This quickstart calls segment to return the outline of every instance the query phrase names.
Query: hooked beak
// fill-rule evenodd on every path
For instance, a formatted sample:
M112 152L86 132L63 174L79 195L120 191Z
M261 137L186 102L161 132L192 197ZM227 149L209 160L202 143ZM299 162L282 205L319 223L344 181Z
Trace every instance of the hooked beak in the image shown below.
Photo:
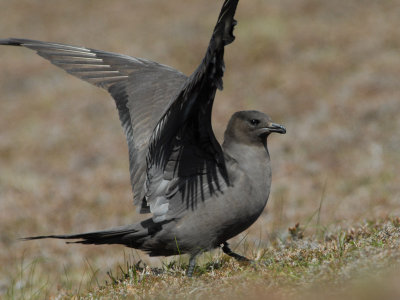
M275 132L277 133L284 134L286 133L286 128L283 126L279 124L273 123L271 123L267 126L258 130L258 132L260 136L263 135L268 134Z
M269 132L277 132L275 133L285 134L286 132L286 128L283 126L279 124L274 123L270 123L268 127L266 128L269 129Z

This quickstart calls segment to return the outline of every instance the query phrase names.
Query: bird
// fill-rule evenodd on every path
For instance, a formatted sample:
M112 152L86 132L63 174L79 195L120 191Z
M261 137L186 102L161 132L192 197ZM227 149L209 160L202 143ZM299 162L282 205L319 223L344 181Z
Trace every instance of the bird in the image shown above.
M235 40L233 32L237 22L234 18L239 0L225 0L222 7L205 55L197 68L189 77L171 67L148 60L89 48L18 38L0 39L0 45L21 46L34 50L41 56L72 75L108 91L114 100L128 145L130 177L134 203L139 213L147 215L146 219L137 223L93 232L65 235L47 235L28 237L24 240L33 240L50 238L71 240L69 243L92 244L119 244L145 251L151 256L165 256L189 254L189 263L186 273L190 278L194 272L198 255L206 251L221 247L224 253L240 261L250 261L245 257L232 251L227 241L250 227L262 213L267 203L271 186L271 170L270 157L267 146L267 139L271 133L286 134L285 126L274 123L268 115L254 110L235 112L229 120L222 145L217 140L212 129L211 116L216 91L224 89L222 79L225 69L224 48Z

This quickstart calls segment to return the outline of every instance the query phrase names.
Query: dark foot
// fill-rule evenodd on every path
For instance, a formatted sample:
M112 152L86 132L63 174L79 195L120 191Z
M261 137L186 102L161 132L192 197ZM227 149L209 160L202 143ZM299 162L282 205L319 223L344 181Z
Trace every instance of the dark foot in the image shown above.
M228 243L226 242L224 242L222 248L223 252L228 255L234 258L238 261L243 262L251 262L253 261L245 257L233 252L230 248Z
M187 271L187 277L192 277L193 275L194 270L196 265L196 261L197 255L192 255L189 260L189 263Z

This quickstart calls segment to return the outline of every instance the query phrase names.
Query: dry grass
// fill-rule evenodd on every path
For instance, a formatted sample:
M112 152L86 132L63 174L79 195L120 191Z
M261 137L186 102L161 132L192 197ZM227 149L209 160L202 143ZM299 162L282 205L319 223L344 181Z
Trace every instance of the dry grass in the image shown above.
M72 292L64 288L58 291L58 299L68 299L76 295L83 299L98 299L102 298L125 299L207 299L211 298L226 299L319 299L323 297L330 299L362 299L366 300L391 299L398 299L400 292L397 282L400 274L398 266L400 259L400 218L390 218L377 222L366 222L350 229L337 229L333 232L327 231L319 236L302 236L301 230L293 231L288 235L273 239L269 247L263 247L245 242L240 247L243 252L256 260L253 264L241 264L220 254L204 255L202 264L196 268L194 278L188 278L184 275L188 264L175 261L165 264L160 268L154 268L127 260L127 264L110 273L108 283L99 285L93 273L92 284L88 291ZM25 295L35 295L28 288ZM13 297L13 289L8 296ZM30 266L26 272L30 271Z
M266 249L278 257L281 249L273 244L277 237L284 237L288 227L298 222L308 225L304 235L321 246L323 233L342 232L339 228L358 227L366 220L378 220L400 215L400 181L398 173L400 158L400 78L400 0L377 1L255 0L240 2L237 16L236 41L226 51L225 91L217 95L214 111L214 128L220 138L231 113L241 109L257 109L268 113L275 121L287 125L288 135L271 137L269 146L273 161L273 189L267 209L260 219L246 234L248 243L258 242L256 249ZM107 94L67 75L26 49L2 47L0 51L0 263L0 295L12 292L15 299L36 293L40 299L62 293L82 293L104 282L106 271L124 263L124 255L140 257L153 267L161 265L161 259L150 260L143 254L118 247L67 246L60 241L20 242L16 238L37 234L78 232L131 223L139 219L131 204L127 149L114 104ZM24 0L16 1L0 0L0 37L22 37L80 45L152 59L175 67L189 74L200 62L222 2L210 0L196 1L123 0L69 1L60 5L51 0L35 1ZM169 293L173 294L181 284L187 285L182 292L195 290L191 295L227 289L244 293L248 290L275 291L277 285L289 293L292 285L291 276L266 266L258 274L242 268L230 261L218 270L220 279L215 280L212 272L196 282L186 281L178 273ZM299 267L300 283L308 280L308 266L303 273ZM386 255L385 248L375 247L377 257ZM338 273L338 280L353 277ZM333 257L331 262L340 264L340 259ZM352 266L350 257L343 267ZM147 296L157 296L150 290ZM161 278L153 281L163 284ZM373 263L383 261L378 257Z
M398 268L392 266L394 262L400 262L400 218L385 220L379 223L369 222L348 230L337 230L333 232L325 232L323 240L313 237L298 238L298 235L292 235L272 241L272 245L266 249L249 244L247 254L256 259L256 264L247 266L226 257L216 256L198 269L194 280L184 277L184 268L180 267L164 268L164 273L155 275L150 268L130 269L126 277L120 276L121 280L94 290L87 294L83 294L84 297L95 297L115 295L122 297L187 299L188 298L199 299L213 297L223 299L298 298L308 297L317 293L327 297L365 296L364 299L389 299L385 296L399 296L400 292L395 279L400 274Z

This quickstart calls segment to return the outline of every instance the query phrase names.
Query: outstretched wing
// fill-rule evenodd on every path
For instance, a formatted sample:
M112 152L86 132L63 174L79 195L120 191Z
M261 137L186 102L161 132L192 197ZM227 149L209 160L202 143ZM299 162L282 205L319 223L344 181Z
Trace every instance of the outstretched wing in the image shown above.
M189 78L174 101L159 121L152 135L147 158L147 167L146 197L147 203L143 203L142 207L148 205L148 209L154 214L154 221L162 221L173 216L172 211L181 211L181 206L187 209L194 208L198 201L204 201L215 193L222 192L230 184L221 147L217 141L213 132L211 122L211 113L215 95L217 89L222 89L222 79L225 67L223 58L224 54L224 47L234 41L233 30L236 23L234 16L238 2L238 0L225 0L203 61L196 70Z
M146 178L146 158L150 138L157 123L173 101L187 79L185 75L170 67L146 60L113 53L80 47L54 43L50 43L32 40L11 38L0 40L0 45L23 46L35 50L38 54L69 73L92 84L103 88L109 91L115 100L122 126L125 132L129 148L130 172L135 204L140 204L144 196L144 185Z

